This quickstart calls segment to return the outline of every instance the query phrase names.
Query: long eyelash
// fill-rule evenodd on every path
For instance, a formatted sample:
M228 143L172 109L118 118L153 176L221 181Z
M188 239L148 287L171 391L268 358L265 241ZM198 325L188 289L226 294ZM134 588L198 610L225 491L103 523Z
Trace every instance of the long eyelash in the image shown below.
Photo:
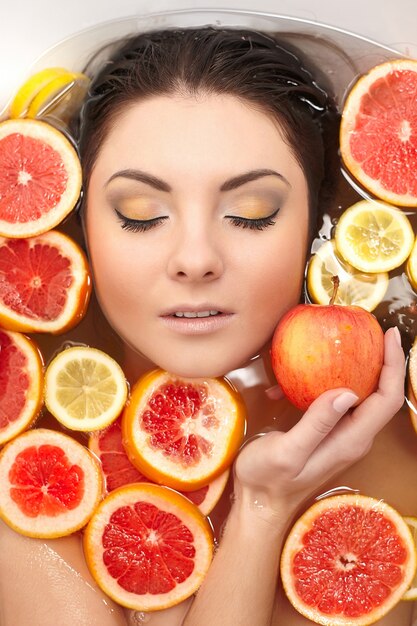
M144 232L153 228L157 226L163 222L167 218L166 216L158 217L147 220L139 220L128 218L120 213L117 209L114 209L117 217L121 224L122 229L133 232Z
M237 216L225 216L230 219L233 225L243 228L247 228L255 230L262 230L276 223L274 218L276 217L280 209L279 208L270 215L263 218L250 219Z

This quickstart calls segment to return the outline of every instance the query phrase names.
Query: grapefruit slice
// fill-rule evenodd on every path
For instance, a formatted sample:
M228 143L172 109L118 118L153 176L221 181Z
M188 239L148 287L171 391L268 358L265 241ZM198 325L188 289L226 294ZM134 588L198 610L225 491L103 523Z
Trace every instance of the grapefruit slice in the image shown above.
M123 446L121 426L121 418L117 418L110 426L103 430L90 433L88 447L100 460L107 492L108 493L119 487L136 482L152 482L135 468L130 461ZM199 507L200 511L205 515L209 514L218 502L226 486L229 475L229 468L207 485L197 490L181 493Z
M97 506L102 494L102 483L100 469L92 454L78 442L64 434L45 429L33 429L22 434L6 445L0 454L0 516L11 528L24 535L41 538L53 538L68 535L85 526Z
M213 537L210 525L195 505L178 493L165 487L146 483L137 483L116 489L103 500L87 526L84 537L84 549L88 566L97 583L105 593L122 606L141 611L149 611L167 608L184 600L195 592L202 582L211 562L213 551Z
M5 120L0 125L0 235L13 238L32 237L52 229L66 217L74 207L79 197L81 188L81 168L77 153L67 138L52 126L41 121L25 119Z
M76 346L64 350L57 355L48 366L45 375L45 404L52 415L62 424L69 429L81 431L99 430L107 426L118 417L126 401L128 393L127 381L121 368L115 360L101 350L84 346Z
M27 239L10 239L0 238L0 323L4 328L24 332L49 332L55 334L61 333L73 327L82 319L86 312L91 292L91 278L86 258L80 247L67 236L57 231L50 231L39 236Z
M10 332L0 329L0 446L12 439L31 425L39 413L43 400L43 362L41 354L35 343L27 337L18 333Z
M222 473L231 465L243 440L245 429L245 410L243 402L237 391L227 379L190 379L182 378L161 370L154 370L139 379L132 391L131 397L122 417L123 442L130 460L140 472L156 482L183 491L191 491L204 486Z
M417 90L417 60L399 59L386 62L373 68L358 80L349 93L343 109L340 133L340 149L343 160L349 170L362 185L378 198L399 206L417 206L417 146L416 142L417 124L416 94Z
M330 626L366 626L382 618L401 598L412 582L416 568L416 558L414 542L407 524L394 509L382 501L356 494L349 494L324 499L317 502L304 513L291 530L285 544L281 559L281 573L284 589L291 603L304 616L317 623Z

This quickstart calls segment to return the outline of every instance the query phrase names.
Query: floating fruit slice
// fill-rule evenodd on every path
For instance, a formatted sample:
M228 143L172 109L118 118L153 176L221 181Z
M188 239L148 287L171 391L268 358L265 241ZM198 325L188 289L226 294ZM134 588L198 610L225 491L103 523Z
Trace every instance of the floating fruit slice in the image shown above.
M417 292L417 238L416 238L410 255L407 261L406 268L406 273L410 283L413 289Z
M53 113L59 120L62 114L67 113L71 104L74 108L75 98L75 93L77 92L76 100L79 106L88 89L89 81L88 77L80 73L68 72L56 77L41 89L31 102L27 112L27 117L30 118L48 116Z
M101 474L98 464L89 451L73 439L61 433L45 429L33 429L22 434L6 445L0 454L0 517L11 527L22 534L33 537L50 538L64 536L79 530L87 523L97 506L102 494L102 485Z
M408 362L408 376L410 385L413 392L414 396L417 396L417 337L415 337L413 343L412 347L409 353ZM417 403L416 406L417 409Z
M105 479L106 491L110 492L119 487L136 482L152 482L137 470L130 461L127 455L122 442L121 419L119 418L104 430L94 432L90 435L88 447L99 458ZM229 474L228 469L206 486L194 491L182 492L183 495L196 504L204 515L208 515L218 502L226 486Z
M45 232L60 223L74 207L79 197L81 188L81 168L77 153L67 138L60 132L48 124L37 120L20 119L3 121L0 125L0 234L6 237L29 237Z
M26 332L40 332L61 333L76 325L82 318L86 312L91 291L91 280L86 257L77 244L67 236L57 231L50 231L36 237L25 239L8 239L0 238L0 324L7 329Z
M335 240L337 250L347 262L362 272L376 273L389 271L401 265L410 255L414 241L414 233L409 220L401 210L378 202L360 201L347 209L340 218L336 227Z
M207 484L230 466L243 439L245 426L245 411L243 403L237 391L227 379L186 379L156 369L139 379L133 390L122 420L123 441L129 458L139 471L153 480L179 490L192 491Z
M181 495L167 488L147 483L137 483L116 489L102 501L87 527L84 537L84 548L88 566L97 583L107 595L123 606L142 611L149 611L167 608L182 601L194 593L201 584L210 565L213 551L213 538L210 525L195 505Z
M66 68L56 67L44 69L30 76L21 86L15 96L10 106L10 118L17 118L25 115L31 102L42 89L57 77L68 74Z
M406 593L402 596L402 600L417 600L417 573L416 573ZM415 546L416 551L417 549L417 517L404 517L404 520L407 524L411 532Z
M80 431L91 431L103 429L116 419L120 413L127 399L127 384L123 371L115 360L105 353L94 348L75 346L59 353L51 362L47 368L45 375L45 404L52 415L67 428Z
M36 418L43 402L43 363L41 354L34 342L27 337L18 333L10 332L0 329L0 446L16 436L31 425Z
M408 525L395 510L384 502L365 496L348 494L324 499L317 502L303 514L291 530L285 544L281 559L281 576L286 594L293 606L303 615L314 622L331 626L363 626L374 623L389 611L401 598L413 579L416 568L415 546Z
M384 63L373 68L354 85L346 101L342 115L340 135L340 149L343 160L352 174L361 184L378 198L399 206L417 206L417 152L415 140L417 132L416 102L417 82L417 61L408 59L399 59Z
M360 306L369 311L373 311L383 299L388 287L389 277L387 272L368 274L358 271L340 258L337 254L335 243L331 240L323 244L311 258L308 265L307 278L307 283L309 295L315 303L324 305L329 304L334 291L333 276L339 276L339 285L334 303L336 304Z

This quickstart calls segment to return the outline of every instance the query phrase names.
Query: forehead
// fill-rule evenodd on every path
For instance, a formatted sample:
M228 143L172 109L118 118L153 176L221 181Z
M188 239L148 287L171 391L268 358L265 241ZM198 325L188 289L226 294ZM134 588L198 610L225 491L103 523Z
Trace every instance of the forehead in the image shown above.
M203 172L207 175L218 170L232 174L256 167L279 167L283 176L290 175L290 170L298 169L301 175L301 170L284 138L278 123L269 115L231 95L200 95L193 97L170 95L149 98L128 106L113 122L110 130L101 148L95 168L104 175L111 175L116 169L140 167L154 173L162 170L173 176L180 169Z

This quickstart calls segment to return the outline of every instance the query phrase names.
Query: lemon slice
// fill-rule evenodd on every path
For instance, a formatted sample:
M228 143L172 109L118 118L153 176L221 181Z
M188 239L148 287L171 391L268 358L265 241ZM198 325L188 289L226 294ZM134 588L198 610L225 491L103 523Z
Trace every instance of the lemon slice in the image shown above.
M85 97L90 81L88 77L81 73L67 72L64 74L57 76L42 88L32 100L27 112L27 117L32 118L42 118L47 116L51 116L59 120L67 122L76 112L81 105Z
M417 571L409 588L401 598L403 600L417 600ZM407 524L411 532L417 551L417 518L408 516L409 517L404 517L404 520Z
M336 227L335 238L337 250L347 262L360 271L373 273L389 271L401 265L409 257L414 241L414 233L409 220L402 211L394 207L382 203L363 200L353 205L342 214Z
M117 362L105 353L93 348L76 346L65 350L57 355L48 366L45 375L45 403L48 409L57 420L69 429L84 431L92 431L104 428L114 421L120 413L127 399L127 383L123 372Z
M44 69L34 74L27 79L18 90L10 106L10 118L17 118L25 115L31 102L39 92L41 90L53 80L59 76L67 74L68 71L60 67L53 67Z
M334 241L332 240L323 244L312 257L308 265L307 278L308 291L311 298L317 304L328 305L334 290L332 277L337 275L339 279L339 285L335 300L335 304L360 306L368 311L372 311L382 301L388 288L389 278L387 272L370 274L360 272L338 257Z
M416 238L410 255L407 261L406 268L406 273L410 283L413 289L417 292L417 238Z

